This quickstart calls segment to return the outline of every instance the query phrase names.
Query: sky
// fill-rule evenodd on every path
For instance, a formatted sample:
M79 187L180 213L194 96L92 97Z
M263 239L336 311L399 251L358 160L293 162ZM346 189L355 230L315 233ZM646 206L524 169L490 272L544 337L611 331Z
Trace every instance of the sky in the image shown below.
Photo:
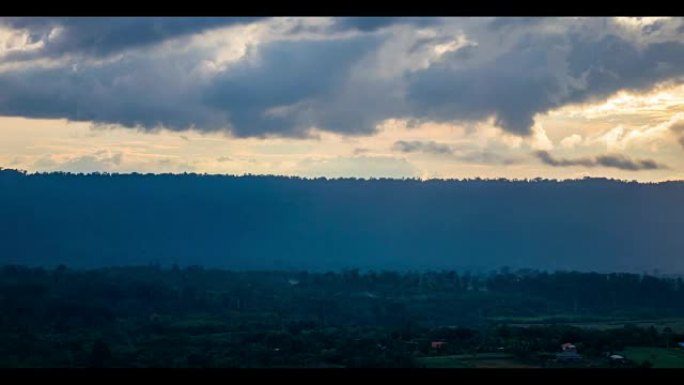
M476 178L555 178L604 177L645 181L684 180L684 19L659 17L635 18L336 18L320 17L290 18L23 18L0 18L0 167L34 171L271 174L311 177Z

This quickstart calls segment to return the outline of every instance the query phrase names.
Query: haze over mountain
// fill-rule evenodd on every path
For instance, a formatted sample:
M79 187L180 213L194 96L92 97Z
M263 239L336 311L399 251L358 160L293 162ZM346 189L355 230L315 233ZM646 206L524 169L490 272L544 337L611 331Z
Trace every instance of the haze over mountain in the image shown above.
M311 179L265 176L102 174L28 174L4 169L0 173L0 263L80 267L159 263L243 269L272 269L321 270L345 268L394 269L458 269L489 270L501 267L643 272L658 269L672 273L684 273L684 238L680 235L684 224L684 182L669 182L645 184L603 179L552 181L467 180Z

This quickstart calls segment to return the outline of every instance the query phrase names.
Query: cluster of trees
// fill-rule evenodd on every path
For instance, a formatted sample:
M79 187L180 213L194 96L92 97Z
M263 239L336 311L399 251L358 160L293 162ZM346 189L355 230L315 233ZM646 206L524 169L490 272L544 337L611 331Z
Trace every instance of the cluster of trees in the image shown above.
M46 366L276 367L280 366L409 367L416 365L415 357L438 354L458 354L497 351L500 347L522 358L534 359L539 352L555 352L563 341L579 342L584 354L597 355L631 346L668 346L684 337L671 331L630 327L607 330L587 330L560 325L565 320L684 316L684 287L680 279L623 274L597 274L570 272L506 271L482 275L451 272L360 272L356 270L323 273L276 271L227 271L196 266L183 268L151 266L79 270L61 266L51 269L6 265L0 271L0 365L7 367ZM535 317L554 326L516 327L507 324L516 320ZM435 340L449 343L437 353L430 345Z

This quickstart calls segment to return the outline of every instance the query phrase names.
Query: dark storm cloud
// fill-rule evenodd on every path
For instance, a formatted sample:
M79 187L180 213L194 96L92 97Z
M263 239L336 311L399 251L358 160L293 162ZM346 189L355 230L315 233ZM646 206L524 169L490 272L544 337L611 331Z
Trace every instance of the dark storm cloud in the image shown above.
M568 59L569 69L569 75L577 77L586 76L586 87L575 89L564 102L580 102L594 98L604 98L621 89L633 90L637 91L647 89L655 83L671 79L680 79L684 74L684 42L676 41L655 43L641 47L617 36L609 35L597 42L585 41L575 38L573 42L573 48Z
M344 92L349 86L349 73L353 65L365 55L377 49L381 41L373 38L357 37L357 38L328 41L288 41L269 44L261 49L257 66L245 61L216 78L204 92L203 99L207 106L217 110L229 110L234 134L240 136L256 136L272 134L303 136L308 128L321 127L331 131L347 133L373 132L376 122L383 118L376 109L381 105L381 99L365 100L373 91L365 95L357 93L358 89L351 90L351 100Z
M410 76L408 97L412 116L420 116L426 120L447 121L480 121L494 115L497 125L508 131L520 134L528 134L533 123L533 115L537 111L546 109L549 102L545 97L547 92L555 92L558 86L554 85L553 74L543 71L535 75L526 74L527 70L522 71L521 68L539 67L539 63L543 63L546 50L541 46L523 56L513 52L502 60L507 65L499 68L499 64L494 63L490 66L455 69L446 61Z
M23 60L38 57L58 57L69 54L93 57L102 57L128 49L149 45L171 38L229 25L249 23L260 19L252 17L91 17L12 17L0 19L0 24L16 29L28 30L32 41L43 40L44 47L36 51L12 53L4 60ZM48 39L49 34L57 28L59 32L53 37Z
M558 36L531 36L520 40L513 50L500 55L498 59L477 65L467 66L470 59L458 51L449 55L437 64L409 76L408 100L411 107L411 115L439 121L480 120L493 116L497 125L511 133L529 135L536 115L567 104L583 102L607 97L620 90L645 90L660 82L684 76L684 42L667 42L655 43L641 47L616 35L609 35L595 40L575 34L566 39ZM567 72L560 72L556 61L566 54ZM468 47L472 52L485 48Z
M426 26L438 23L441 18L435 17L342 17L336 18L332 28L334 30L356 30L366 32L373 32L385 27L397 24L409 24L417 26Z
M33 68L0 74L0 114L50 118L59 118L150 129L165 128L178 131L194 128L206 131L230 129L235 136L261 136L272 134L287 136L305 136L305 129L315 126L344 133L371 132L382 116L372 109L379 107L380 96L373 95L374 89L364 95L342 95L351 66L363 55L374 50L380 42L376 39L359 37L329 41L288 41L265 44L260 48L256 62L245 60L234 65L231 70L222 72L200 86L188 73L192 60L167 60L146 56L142 59L128 58L109 64L94 66L83 66L75 70L60 68Z
M551 166L558 167L582 166L587 167L594 167L596 164L595 160L588 158L566 159L557 159L553 157L546 151L539 151L534 154L544 163Z
M438 155L452 155L453 153L452 149L446 144L434 142L435 141L398 141L394 143L393 148L394 150L406 153L419 152Z
M301 38L289 31L248 46L246 57L214 72L197 71L198 66L216 59L212 48L184 47L176 53L159 50L116 57L100 64L81 59L98 58L138 47L150 46L175 36L194 33L229 24L251 22L244 18L52 18L9 18L2 21L13 28L26 28L45 43L45 47L20 53L6 53L0 64L9 63L8 55L23 55L28 64L0 69L0 114L7 115L77 120L150 129L164 127L173 130L230 130L235 136L306 136L310 127L346 134L372 133L378 123L387 118L402 118L420 122L478 122L492 117L497 125L512 134L529 135L536 115L569 104L602 99L620 90L646 90L663 81L679 81L684 75L684 40L660 35L676 28L679 24L660 25L647 35L659 37L644 42L619 31L612 21L582 20L570 23L563 19L446 20L442 18L337 18L329 27ZM453 43L462 29L470 43L435 57L435 46ZM46 67L29 61L29 57L67 58L57 64ZM396 34L371 33L402 24ZM44 38L58 24L64 31L49 39ZM405 32L428 25L431 32L423 34ZM336 35L335 31L354 30L368 33Z
M172 87L175 83L174 77L184 75L170 71L162 71L154 72L152 68L137 68L127 74L128 65L122 64L114 66L93 66L73 71L60 68L48 69L33 69L14 74L3 74L0 78L0 115L17 116L25 116L37 118L65 118L75 121L90 121L100 124L119 124L126 127L139 127L150 130L154 130L163 126L173 130L184 130L197 126L206 131L216 130L226 127L229 123L225 112L209 110L197 102L197 95L180 87ZM166 82L167 86L158 86Z
M508 28L515 27L522 27L544 23L547 19L540 17L499 17L491 21L488 25L489 28L496 31L500 31Z
M618 168L618 169L634 171L641 170L645 170L662 169L667 167L649 159L639 160L634 161L624 156L614 156L604 155L596 158L597 164L606 167Z
M555 158L546 151L539 151L535 153L537 158L541 160L544 164L555 167L570 167L574 166L591 167L595 167L599 166L631 171L662 169L667 169L668 167L649 159L637 160L633 160L625 156L619 155L601 155L594 158L577 158L573 159Z

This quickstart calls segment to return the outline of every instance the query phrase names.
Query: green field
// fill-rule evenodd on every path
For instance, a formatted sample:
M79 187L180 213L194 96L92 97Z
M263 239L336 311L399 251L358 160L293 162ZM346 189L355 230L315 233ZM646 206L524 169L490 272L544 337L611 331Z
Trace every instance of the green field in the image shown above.
M684 368L684 351L677 349L672 349L648 347L627 347L622 354L627 358L639 364L646 360L650 361L653 365L652 368Z
M422 357L417 359L419 366L430 368L466 368L473 367L466 364L463 359L455 358L459 356L439 356L437 357Z
M608 329L621 328L627 325L635 326L641 328L649 328L652 326L661 331L667 327L669 327L676 333L684 333L684 321L680 319L666 320L639 320L633 321L611 322L598 322L576 323L568 323L567 325L578 327L604 330Z
M456 355L446 356L424 357L417 359L419 365L428 368L532 368L537 367L531 365L519 362L509 354L493 353L483 353L475 355Z
M652 326L661 331L667 327L671 328L676 333L684 333L684 319L678 318L668 318L653 320L638 319L626 320L608 320L603 321L597 319L589 321L574 321L569 318L561 322L557 321L552 321L547 317L525 317L527 318L501 319L492 319L512 326L523 327L545 326L558 325L564 325L588 329L608 330L609 329L622 328L629 325L641 328L648 328Z

